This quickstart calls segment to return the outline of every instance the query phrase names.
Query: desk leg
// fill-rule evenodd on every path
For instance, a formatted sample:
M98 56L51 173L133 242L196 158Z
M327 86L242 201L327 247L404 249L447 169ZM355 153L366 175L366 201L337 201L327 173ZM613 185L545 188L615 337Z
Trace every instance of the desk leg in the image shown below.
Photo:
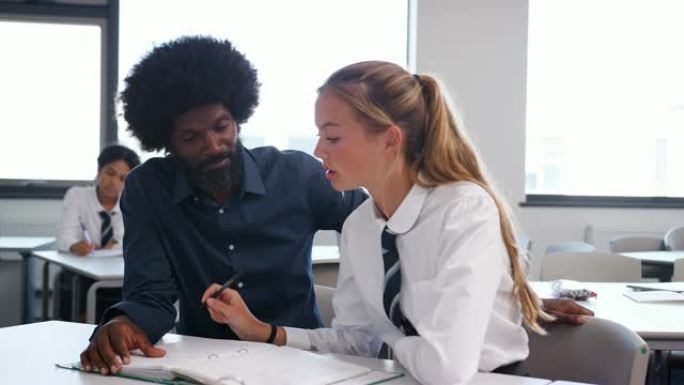
M22 292L22 316L21 320L23 324L25 324L33 322L33 312L35 293L34 271L35 269L35 259L30 251L20 252L22 259L22 279L23 283Z
M97 290L101 288L120 288L124 285L122 280L117 280L115 281L98 281L92 284L89 288L87 292L86 311L86 323L91 324L97 324L96 316L97 294Z
M50 263L48 261L44 261L43 271L42 276L42 307L43 321L49 320L49 288L49 267ZM55 295L53 292L53 296Z
M79 318L80 318L80 296L81 298L80 290L81 292L80 278L79 274L74 274L72 281L71 316L71 322L81 322Z

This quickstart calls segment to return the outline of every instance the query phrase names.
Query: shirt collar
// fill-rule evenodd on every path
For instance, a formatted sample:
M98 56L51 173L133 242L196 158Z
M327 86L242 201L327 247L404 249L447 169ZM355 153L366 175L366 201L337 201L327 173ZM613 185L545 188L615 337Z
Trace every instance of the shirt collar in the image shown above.
M119 194L117 201L111 210L106 210L102 205L98 198L97 193L98 185L94 184L91 189L92 195L91 193L91 198L93 201L95 206L98 210L98 212L105 211L111 215L116 214L120 212L120 204L121 194Z
M246 192L261 195L266 195L266 190L260 172L251 152L243 147L241 153L243 164L243 173L244 177L241 189L240 196L241 198ZM175 171L173 191L173 200L176 205L194 193L189 183L184 169L180 161L175 156L171 155L175 164Z
M429 190L427 188L414 184L410 191L401 203L395 212L388 220L386 224L391 232L397 234L402 234L408 232L415 224L421 211Z

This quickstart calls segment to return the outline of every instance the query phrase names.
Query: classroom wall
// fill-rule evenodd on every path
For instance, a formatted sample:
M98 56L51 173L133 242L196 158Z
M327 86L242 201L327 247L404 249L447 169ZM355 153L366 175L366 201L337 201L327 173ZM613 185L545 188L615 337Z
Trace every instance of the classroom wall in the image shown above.
M661 233L672 226L684 224L684 210L662 209L543 208L519 207L518 203L524 200L526 62L528 0L417 0L417 71L434 73L441 77L462 113L468 130L475 141L499 186L515 210L522 229L533 241L532 278L538 277L543 251L549 243L572 240L583 241L589 225L593 227L600 250L607 247L605 234L623 230L634 232Z

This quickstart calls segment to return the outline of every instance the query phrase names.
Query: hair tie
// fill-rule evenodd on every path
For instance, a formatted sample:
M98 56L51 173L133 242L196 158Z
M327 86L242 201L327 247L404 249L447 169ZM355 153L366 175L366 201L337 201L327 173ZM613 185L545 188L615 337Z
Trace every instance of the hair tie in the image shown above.
M414 74L412 75L416 80L416 81L420 82L420 75L418 74Z

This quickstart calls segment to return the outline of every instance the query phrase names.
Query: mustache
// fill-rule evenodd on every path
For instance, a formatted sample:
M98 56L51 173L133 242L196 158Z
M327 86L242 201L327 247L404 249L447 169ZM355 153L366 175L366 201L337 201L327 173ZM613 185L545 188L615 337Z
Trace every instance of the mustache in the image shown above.
M234 151L226 150L228 151L226 151L222 153L210 156L198 163L196 167L198 169L202 169L206 167L221 161L225 159L229 159L233 157L234 155Z

